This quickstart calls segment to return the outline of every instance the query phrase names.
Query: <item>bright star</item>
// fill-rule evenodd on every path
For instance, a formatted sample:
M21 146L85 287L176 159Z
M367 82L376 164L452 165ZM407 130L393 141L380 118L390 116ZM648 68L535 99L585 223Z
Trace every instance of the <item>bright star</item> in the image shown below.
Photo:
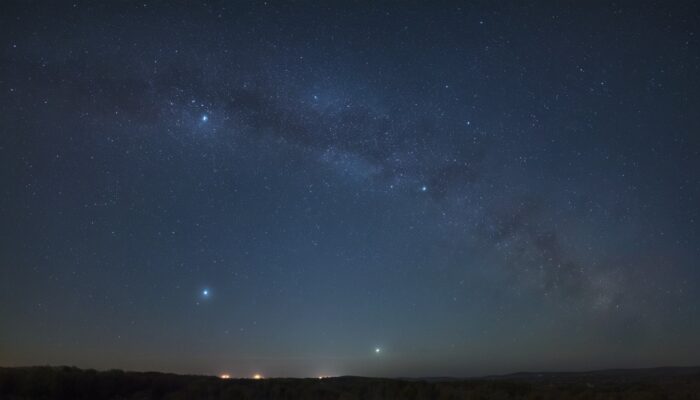
M375 353L380 353L381 351L382 350L378 347L376 348L375 349Z
M426 192L428 188L427 189L427 185L426 187L425 185L420 188L420 189L422 192Z
M201 118L202 123L203 122L207 122L208 121L208 117L207 115L203 115Z
M208 297L210 292L209 291L208 289L204 289L203 291L202 289L202 294L204 297Z

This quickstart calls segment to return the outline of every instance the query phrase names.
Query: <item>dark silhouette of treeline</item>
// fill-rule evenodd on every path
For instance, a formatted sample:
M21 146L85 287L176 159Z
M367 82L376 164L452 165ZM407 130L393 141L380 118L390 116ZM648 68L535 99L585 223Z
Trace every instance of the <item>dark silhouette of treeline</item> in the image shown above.
M526 374L478 379L443 379L419 380L349 377L314 379L293 379L282 378L258 380L246 379L223 379L209 376L181 375L151 372L138 372L82 370L74 367L24 367L20 368L0 368L0 400L42 399L61 400L85 400L116 399L124 400L149 399L178 400L183 399L307 399L340 400L363 399L537 399L541 400L592 399L640 400L653 399L700 399L700 369L689 369L642 370L651 372L638 374L633 372L562 374Z

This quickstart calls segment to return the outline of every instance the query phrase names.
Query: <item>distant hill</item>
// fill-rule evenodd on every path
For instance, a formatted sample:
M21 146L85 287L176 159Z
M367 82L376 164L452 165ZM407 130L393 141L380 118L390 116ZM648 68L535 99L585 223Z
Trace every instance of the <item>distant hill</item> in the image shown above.
M700 367L658 367L654 368L630 369L613 369L586 371L570 372L521 372L503 375L486 376L479 379L494 380L528 381L565 382L588 381L592 380L597 381L630 381L664 379L687 376L700 376Z
M474 379L437 378L409 379L370 378L351 376L320 379L310 378L304 379L282 378L257 380L247 379L221 379L211 376L182 375L152 372L138 372L82 370L74 367L23 367L19 368L0 368L0 400L88 400L136 400L159 399L167 400L192 399L321 399L325 400L382 399L451 399L493 399L497 400L518 399L560 400L573 399L596 399L637 400L654 399L685 400L700 399L700 367L682 368L659 368L635 370L614 370L564 373L528 372Z

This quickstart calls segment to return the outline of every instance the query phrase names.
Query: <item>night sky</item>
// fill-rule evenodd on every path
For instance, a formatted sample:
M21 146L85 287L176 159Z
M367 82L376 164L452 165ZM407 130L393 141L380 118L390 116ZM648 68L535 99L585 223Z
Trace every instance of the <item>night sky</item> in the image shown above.
M0 13L0 365L55 365L211 374L282 376L356 375L375 376L463 376L531 370L562 370L699 364L700 358L700 4L694 1L394 3L178 2L1 2Z

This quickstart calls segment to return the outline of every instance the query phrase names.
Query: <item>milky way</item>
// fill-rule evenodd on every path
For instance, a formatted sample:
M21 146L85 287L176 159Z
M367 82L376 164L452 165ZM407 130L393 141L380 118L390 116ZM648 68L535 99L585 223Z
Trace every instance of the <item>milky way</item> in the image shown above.
M54 364L247 376L324 376L348 374L385 376L470 375L530 369L577 369L698 363L699 301L700 106L700 10L694 2L557 5L544 3L356 5L351 6L203 3L4 3L0 11L0 184L0 365Z

